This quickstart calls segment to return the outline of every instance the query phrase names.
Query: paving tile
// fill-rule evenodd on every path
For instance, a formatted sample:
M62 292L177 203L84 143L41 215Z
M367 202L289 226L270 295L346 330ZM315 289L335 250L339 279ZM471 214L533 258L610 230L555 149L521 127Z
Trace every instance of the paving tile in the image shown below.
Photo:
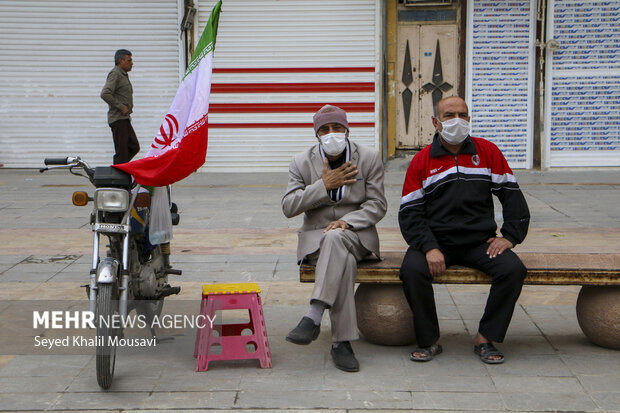
M507 409L499 394L494 393L454 392L425 392L420 395L416 392L413 393L414 409L421 409L446 410L479 410L502 411ZM416 397L418 400L416 403Z
M65 393L61 394L51 408L57 410L73 410L82 411L101 408L103 405L108 409L123 409L132 410L138 408L145 408L144 403L150 396L151 392L140 392L106 391L101 389L97 389L92 392Z
M523 376L546 377L570 377L574 374L567 366L559 356L553 355L527 356L508 357L507 354L506 360L503 364L495 365L487 365L489 372L493 377L498 376Z
M241 387L241 383L242 375L238 374L234 376L218 374L220 372L211 370L206 372L187 371L184 375L175 375L163 374L157 381L155 387L154 392L201 392L224 391L238 391Z
M620 372L620 358L618 355L618 351L608 350L607 355L589 354L585 351L581 353L562 354L561 357L564 362L575 374L588 375L595 375L610 372Z
M51 279L58 272L38 272L28 273L21 270L16 267L13 267L3 273L0 277L0 282L45 282Z
M496 393L497 391L492 380L488 377L482 376L459 376L445 375L441 376L435 375L428 375L426 376L419 376L412 380L412 390L416 392L422 391L429 392L467 392Z
M613 392L620 391L620 375L617 374L617 371L605 371L598 375L586 375L578 374L577 377L584 387L589 392Z
M8 263L6 264L1 264L0 262L0 276L6 271L7 271L15 265L13 264Z
M575 333L558 336L546 336L560 354L573 354L577 355L581 353L598 357L614 357L618 354L617 350L608 349L594 344L588 340L582 332L575 332Z
M175 409L155 410L132 410L132 413L203 413L207 411L210 413L228 413L232 412L237 413L255 413L258 411L254 409L215 409L209 408L207 409L187 409L179 410ZM260 413L347 413L347 410L333 409L264 409L260 408ZM366 413L371 413L372 411L365 410Z
M484 312L484 304L457 304L457 309L462 318L468 320L479 320L482 316Z
M51 377L0 377L0 393L43 393L62 392L66 390L74 379L74 376L55 376Z
M584 389L578 379L574 377L542 377L520 376L508 376L494 375L493 380L498 392L503 393L561 393L584 394Z
M147 398L142 400L140 407L146 408L169 409L192 409L209 408L225 408L232 409L235 403L237 392L222 391L212 392L159 392L150 394Z
M592 392L591 395L596 404L601 408L611 412L611 411L615 412L620 411L620 391L615 391L611 392Z
M511 410L540 411L571 411L588 412L597 411L597 407L592 401L588 395L583 392L571 393L518 392L514 393L500 393L507 407Z
M14 358L5 366L0 371L0 377L31 377L54 376L73 376L79 374L84 367L85 367L94 356L76 355L69 355L39 356L34 355L30 356L18 356Z
M546 338L542 336L526 335L521 336L513 334L509 333L504 342L496 345L500 348L507 358L517 358L522 356L545 355L552 355L556 354L556 351Z
M283 391L270 391L256 392L244 391L240 392L235 407L244 408L307 408L313 406L320 408L339 408L394 409L410 409L412 405L411 392L349 391L344 390L332 391Z
M109 390L111 392L150 392L154 390L156 386L158 377L145 377L135 374L125 367L117 360L115 367L114 379ZM100 388L97 382L95 365L93 364L84 369L82 373L76 376L72 383L68 387L65 393L86 393L99 391Z
M528 319L514 319L514 317L509 326L507 333L508 336L514 336L512 335L521 336L540 336L541 332L537 325L532 321Z
M487 377L488 375L486 368L475 356L472 351L471 356L453 355L445 352L437 357L430 362L423 363L417 362L411 362L405 365L407 373L415 385L420 376L434 375L441 376L470 377Z
M59 393L41 392L35 392L33 393L6 393L0 395L2 402L0 406L0 410L7 411L25 411L29 410L36 411L43 411L52 408L59 397Z
M439 319L439 324L442 343L445 337L450 336L458 336L468 340L470 336L474 337L469 331L477 331L477 324L475 330L468 330L466 323L460 319Z
M324 384L325 369L301 369L296 373L288 367L286 372L260 376L244 375L238 388L243 391L271 391L275 389L285 389L288 391L318 391L330 388ZM355 390L354 383L351 388ZM280 369L285 366L279 366Z
M0 265L2 265L13 266L18 264L28 257L28 255L0 255ZM1 224L0 228L2 228Z

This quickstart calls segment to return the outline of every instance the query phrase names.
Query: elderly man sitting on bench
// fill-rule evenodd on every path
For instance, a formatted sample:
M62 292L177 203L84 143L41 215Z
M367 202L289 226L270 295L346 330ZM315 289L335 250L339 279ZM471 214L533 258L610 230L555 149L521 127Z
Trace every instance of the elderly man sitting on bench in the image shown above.
M418 347L410 354L413 361L428 361L442 352L439 329L432 284L433 277L440 275L451 265L461 265L478 269L492 277L492 284L484 313L474 340L474 351L484 363L497 364L504 362L504 356L492 343L503 341L514 311L527 271L520 259L511 249L524 240L528 229L530 216L528 206L511 170L499 149L492 142L470 136L468 106L460 97L448 97L437 104L437 117L432 118L436 131L433 142L414 157L406 173L399 215L399 223L402 234L409 246L402 264L400 276L408 302L412 310ZM498 197L502 205L504 222L501 229L502 237L497 237L492 194Z
M282 201L283 212L288 218L304 213L304 222L298 234L299 238L297 252L299 262L305 259L316 266L316 280L308 312L286 338L289 342L305 345L316 339L319 334L323 311L329 307L332 327L332 345L331 354L336 367L344 371L354 372L360 369L349 341L358 339L358 333L354 295L354 288L358 261L371 254L379 256L379 240L375 225L385 215L387 207L383 185L384 171L382 162L378 152L349 140L349 127L345 111L335 106L326 105L314 115L314 128L318 143L307 150L295 156L290 164L288 187Z

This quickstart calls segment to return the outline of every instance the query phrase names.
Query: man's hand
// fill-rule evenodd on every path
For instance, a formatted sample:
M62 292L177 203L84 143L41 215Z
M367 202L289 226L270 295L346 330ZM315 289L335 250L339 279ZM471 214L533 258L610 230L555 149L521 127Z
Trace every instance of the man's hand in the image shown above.
M329 168L329 163L327 158L325 158L322 173L322 179L327 190L330 190L338 188L344 185L354 184L357 179L352 179L358 172L355 165L350 162L346 162L338 168L331 170Z
M323 233L333 229L337 229L339 228L343 231L347 229L350 227L348 223L342 220L336 220L338 221L333 221L324 229Z
M508 249L511 249L515 246L511 242L504 238L500 237L492 237L487 240L488 247L486 252L488 256L492 259L503 252Z
M426 252L426 258L431 276L435 277L440 275L444 273L446 269L445 258L442 252L439 249L435 248Z
M123 116L127 116L129 113L129 108L126 106L124 106L121 112Z

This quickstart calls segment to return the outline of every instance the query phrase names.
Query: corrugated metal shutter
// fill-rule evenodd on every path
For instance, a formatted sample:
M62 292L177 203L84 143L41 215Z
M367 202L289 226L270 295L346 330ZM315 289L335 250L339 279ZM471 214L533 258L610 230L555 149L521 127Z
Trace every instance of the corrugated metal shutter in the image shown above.
M0 130L0 163L7 167L40 167L45 156L79 155L93 165L110 165L114 153L111 132L107 124L107 105L98 97L107 75L114 65L113 58L116 49L125 48L132 51L135 64L129 76L134 88L134 103L133 124L143 149L136 157L142 157L150 145L178 87L180 76L180 59L179 26L182 0L82 0L78 1L34 0L2 1L0 5L0 116L2 123Z
M468 19L467 98L470 108L472 135L487 139L495 143L502 151L512 168L531 168L532 164L534 86L535 17L536 5L535 0L527 0L507 2L503 0L473 0L468 3Z
M620 2L553 0L550 4L547 36L558 41L560 46L558 50L547 49L546 100L545 110L546 166L557 167L580 166L620 166Z
M285 171L293 154L304 150L316 142L312 126L312 116L325 102L340 106L348 111L352 139L379 150L378 57L380 52L379 33L381 15L379 0L321 0L309 1L287 0L225 0L223 5L214 57L214 70L209 119L209 146L204 170L215 171ZM199 2L199 33L204 27L215 0Z

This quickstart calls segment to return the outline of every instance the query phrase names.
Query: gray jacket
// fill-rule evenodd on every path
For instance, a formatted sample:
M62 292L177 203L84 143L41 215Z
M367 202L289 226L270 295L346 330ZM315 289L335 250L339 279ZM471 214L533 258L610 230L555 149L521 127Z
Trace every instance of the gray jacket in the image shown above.
M387 203L384 193L384 169L379 154L375 151L351 141L351 162L357 166L358 172L355 183L348 186L344 197L338 202L334 202L329 195L322 178L323 161L317 144L306 151L294 156L289 167L289 180L287 189L281 203L284 215L290 218L304 213L304 222L298 233L298 242L297 255L298 261L319 249L323 231L331 222L339 219L347 222L358 235L363 246L379 258L379 240L375 224L383 218L387 209Z
M130 113L132 113L133 105L133 89L127 72L117 66L115 66L109 73L105 84L101 92L101 98L109 105L108 118L108 125L118 120L125 119L130 119L129 114L122 116L122 110L124 106L128 107Z

